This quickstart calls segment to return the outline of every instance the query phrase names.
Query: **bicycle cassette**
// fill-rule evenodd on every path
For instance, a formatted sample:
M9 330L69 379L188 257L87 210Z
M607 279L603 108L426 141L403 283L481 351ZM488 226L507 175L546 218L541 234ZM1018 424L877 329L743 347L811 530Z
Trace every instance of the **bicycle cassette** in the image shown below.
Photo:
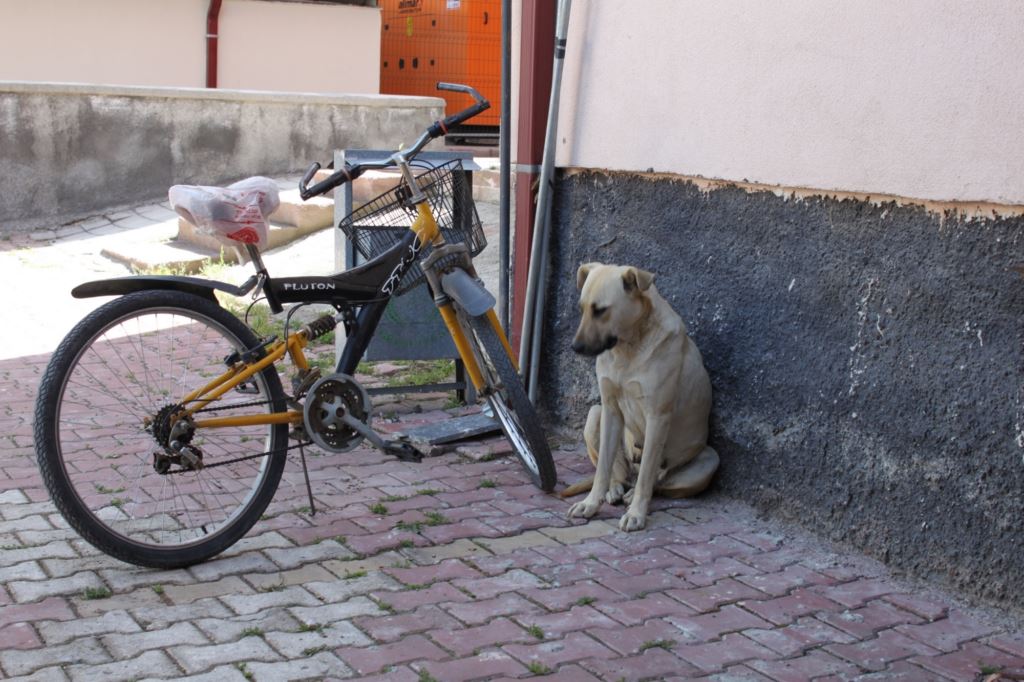
M371 415L371 402L364 388L350 376L343 374L332 374L321 378L312 385L306 395L303 410L305 428L309 436L314 443L325 450L338 453L350 450L358 445L363 440L364 436L345 422L347 417L368 425Z

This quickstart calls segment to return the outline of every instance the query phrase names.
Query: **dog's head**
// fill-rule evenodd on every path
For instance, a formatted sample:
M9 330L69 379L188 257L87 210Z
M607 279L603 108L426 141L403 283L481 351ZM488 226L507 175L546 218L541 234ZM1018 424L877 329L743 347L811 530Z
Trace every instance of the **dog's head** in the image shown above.
M631 337L636 331L639 323L651 310L651 302L646 293L653 284L654 274L631 266L608 265L594 262L581 265L577 272L577 287L580 293L581 320L572 344L573 351L584 355L595 356L615 346L620 340Z

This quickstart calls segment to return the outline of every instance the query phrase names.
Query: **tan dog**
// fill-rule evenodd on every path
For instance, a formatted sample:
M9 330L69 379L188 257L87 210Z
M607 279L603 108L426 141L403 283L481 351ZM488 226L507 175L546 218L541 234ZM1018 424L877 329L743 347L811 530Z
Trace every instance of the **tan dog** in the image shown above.
M623 531L643 529L653 492L682 498L705 490L718 466L718 455L707 443L712 388L699 351L689 337L683 321L657 292L652 273L632 267L587 263L579 267L577 277L582 318L572 346L577 353L598 357L595 363L602 405L591 408L584 433L589 456L597 468L594 478L563 491L563 497L590 489L586 498L569 508L568 517L593 517L604 500L613 504L622 499L630 504L619 525ZM636 473L634 489L626 491Z

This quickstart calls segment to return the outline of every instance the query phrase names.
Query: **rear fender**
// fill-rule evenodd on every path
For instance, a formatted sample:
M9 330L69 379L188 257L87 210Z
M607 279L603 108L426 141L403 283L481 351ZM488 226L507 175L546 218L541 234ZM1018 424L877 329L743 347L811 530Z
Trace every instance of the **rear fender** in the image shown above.
M71 293L76 298L85 298L122 295L139 291L163 289L181 291L216 301L214 291L221 291L236 296L242 296L253 289L248 281L240 287L228 283L192 277L178 276L154 276L135 276L92 281L76 286Z

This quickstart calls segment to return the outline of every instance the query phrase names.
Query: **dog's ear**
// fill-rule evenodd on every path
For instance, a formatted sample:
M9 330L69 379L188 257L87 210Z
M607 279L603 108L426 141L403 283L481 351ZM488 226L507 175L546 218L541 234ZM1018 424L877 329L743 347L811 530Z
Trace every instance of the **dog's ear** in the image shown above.
M628 267L622 274L624 291L631 292L636 290L643 291L648 290L654 280L654 274L650 272L633 267Z
M591 270L602 264L598 262L591 262L589 263L585 263L580 265L577 271L577 289L581 291Z

